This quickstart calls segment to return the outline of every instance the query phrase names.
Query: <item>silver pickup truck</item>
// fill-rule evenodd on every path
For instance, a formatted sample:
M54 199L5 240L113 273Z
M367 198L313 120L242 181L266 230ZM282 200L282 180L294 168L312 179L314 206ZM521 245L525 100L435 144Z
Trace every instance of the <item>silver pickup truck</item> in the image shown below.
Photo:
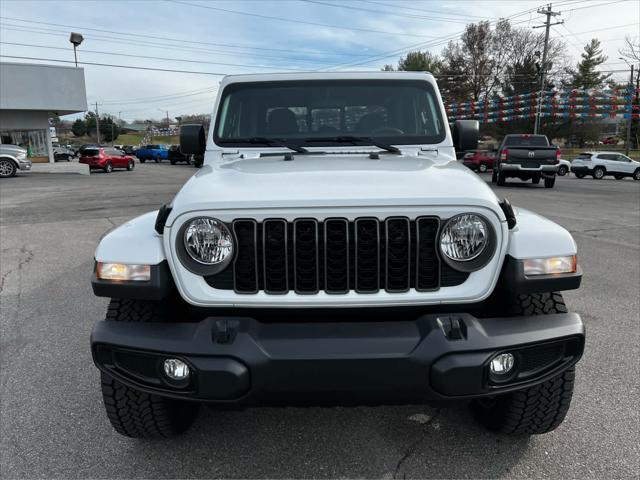
M27 150L19 146L7 144L0 144L0 178L6 178L15 176L18 170L22 170L26 171L31 170L32 162L27 157Z

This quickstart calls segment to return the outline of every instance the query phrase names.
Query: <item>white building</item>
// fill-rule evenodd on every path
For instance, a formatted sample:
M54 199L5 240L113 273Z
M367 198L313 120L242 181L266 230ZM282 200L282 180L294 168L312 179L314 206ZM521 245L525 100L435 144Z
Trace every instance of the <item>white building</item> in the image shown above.
M50 136L49 119L52 115L64 115L86 111L87 107L84 70L80 68L20 63L10 63L0 62L0 143L18 144L27 148L33 162L54 162Z

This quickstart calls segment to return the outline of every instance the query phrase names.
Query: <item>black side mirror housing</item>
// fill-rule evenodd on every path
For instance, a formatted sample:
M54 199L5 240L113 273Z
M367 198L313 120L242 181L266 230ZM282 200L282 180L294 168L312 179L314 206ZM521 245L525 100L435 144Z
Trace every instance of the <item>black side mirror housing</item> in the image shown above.
M456 120L453 129L453 139L454 147L457 152L463 152L469 150L474 150L478 148L479 134L479 122L476 120Z
M204 128L202 124L188 124L180 126L180 149L182 153L189 155L191 154L196 155L200 155L204 154L206 147L206 140Z

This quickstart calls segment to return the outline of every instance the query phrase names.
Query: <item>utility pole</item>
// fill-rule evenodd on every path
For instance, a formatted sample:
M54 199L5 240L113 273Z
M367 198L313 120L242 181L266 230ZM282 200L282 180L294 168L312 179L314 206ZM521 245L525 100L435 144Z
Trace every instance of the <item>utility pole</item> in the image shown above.
M629 84L629 91L630 99L629 103L630 107L629 118L627 122L625 148L625 155L629 155L630 148L631 134L631 128L633 120L633 101L634 97L633 93L634 81L634 66L632 63L630 66L630 72L631 72Z
M99 117L98 104L96 101L95 105L96 117L96 125L97 141L99 147L100 145L100 128Z
M534 126L534 134L537 134L540 127L543 96L545 86L547 61L548 48L550 29L551 26L565 23L562 21L551 23L551 17L559 16L562 12L552 12L552 3L548 4L546 9L541 9L536 12L539 14L547 15L545 25L535 26L531 28L538 28L545 27L545 37L542 61L540 72L540 88Z

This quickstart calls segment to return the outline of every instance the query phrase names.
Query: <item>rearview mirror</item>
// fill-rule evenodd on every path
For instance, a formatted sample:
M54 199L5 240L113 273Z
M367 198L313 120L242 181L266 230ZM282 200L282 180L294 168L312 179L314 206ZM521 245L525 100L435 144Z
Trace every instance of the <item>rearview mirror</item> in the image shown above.
M188 124L180 126L180 149L182 153L198 155L204 154L206 147L206 141L204 127L199 124Z
M478 148L479 132L479 122L476 120L456 120L454 124L453 133L453 139L454 147L457 152L463 152L469 150L474 150Z

